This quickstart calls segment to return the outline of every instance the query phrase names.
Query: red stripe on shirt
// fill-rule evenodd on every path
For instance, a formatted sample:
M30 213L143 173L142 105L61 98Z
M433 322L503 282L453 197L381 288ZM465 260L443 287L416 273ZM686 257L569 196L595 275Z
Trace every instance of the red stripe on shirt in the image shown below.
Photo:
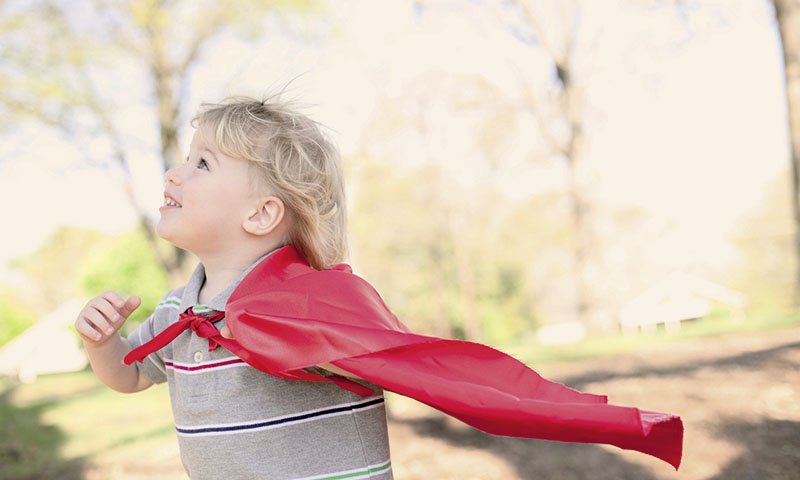
M176 365L170 361L165 361L164 364L177 370L190 371L195 371L207 369L216 368L229 365L236 364L244 363L244 361L240 359L236 358L232 358L224 361L212 363L201 365L192 366Z

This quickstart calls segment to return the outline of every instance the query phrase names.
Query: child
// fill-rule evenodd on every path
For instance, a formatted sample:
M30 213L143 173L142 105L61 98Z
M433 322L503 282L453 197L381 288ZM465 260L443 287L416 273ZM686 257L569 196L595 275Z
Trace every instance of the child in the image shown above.
M183 463L193 479L392 478L382 387L415 398L489 433L560 441L605 443L654 455L679 468L683 430L679 416L607 404L605 396L581 393L544 379L519 361L485 345L413 334L391 313L371 286L340 263L345 251L345 221L343 180L337 153L313 122L279 102L234 98L206 109L192 121L196 129L186 164L167 171L165 199L157 229L159 236L197 255L201 262L186 285L167 294L149 319L125 340L115 332L140 303L109 291L88 302L76 322L96 374L106 385L124 392L139 391L155 383L168 381Z
M124 365L122 359L131 349L147 342L187 311L210 317L227 334L222 313L229 296L247 273L279 247L292 243L317 270L342 261L346 251L343 177L337 151L314 122L292 110L285 102L233 98L220 105L211 105L191 122L196 128L186 163L168 170L157 232L162 238L195 254L201 261L185 286L168 292L150 317L126 339L116 332L141 302L135 295L126 299L109 290L88 302L75 322L96 375L110 388L123 392L137 392L157 383L168 382L183 466L192 479L227 479L361 478L392 479L382 390L364 382L374 393L365 399L329 382L300 382L281 379L256 370L224 348L215 348L194 332L186 332L139 364Z

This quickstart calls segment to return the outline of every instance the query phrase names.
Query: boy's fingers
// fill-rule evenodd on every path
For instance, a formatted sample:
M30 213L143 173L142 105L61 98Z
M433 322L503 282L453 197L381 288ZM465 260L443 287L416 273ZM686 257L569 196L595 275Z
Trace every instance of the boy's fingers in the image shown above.
M225 338L232 339L233 339L233 335L227 325L224 325L220 330L220 335Z
M99 296L108 301L113 307L119 311L124 305L125 301L120 295L113 291L108 290Z
M140 297L136 296L130 296L123 304L119 311L121 315L125 318L129 317L140 305L141 301Z
M96 342L101 342L115 333L133 311L141 305L140 297L133 296L124 301L116 292L107 291L93 299L84 307L75 323L76 330L83 336Z
M101 313L107 320L109 324L116 326L121 324L124 319L121 316L116 307L105 298L101 297L90 304L93 308ZM109 334L114 332L105 332Z
M109 335L113 334L121 320L120 316L114 308L105 301L92 304L93 311L87 312L86 317L98 330L102 331L105 335Z
M100 341L104 338L110 335L106 332L113 332L115 328L111 325L103 314L95 308L91 308L82 316L82 320L86 325L82 331L88 332L87 336L96 341Z
M120 295L113 291L108 291L101 295L101 297L108 301L116 310L121 315L123 319L127 319L141 304L141 299L137 296L131 296L124 300Z
M95 341L99 341L102 339L102 335L98 332L92 324L84 318L81 318L76 324L76 328L80 334Z

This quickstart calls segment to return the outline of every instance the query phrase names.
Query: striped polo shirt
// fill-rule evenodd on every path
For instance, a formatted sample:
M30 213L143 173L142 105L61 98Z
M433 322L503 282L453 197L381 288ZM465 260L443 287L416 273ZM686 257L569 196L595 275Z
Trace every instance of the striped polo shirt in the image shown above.
M194 480L314 479L323 480L392 479L383 391L375 385L364 383L377 392L373 396L362 398L329 382L287 381L256 370L222 347L209 351L207 341L188 329L164 348L148 356L139 366L140 371L155 383L168 383L182 462L190 478ZM223 311L228 298L246 274L263 259L266 254L206 305L199 305L198 293L205 280L204 265L199 264L186 285L167 293L149 318L128 337L134 348L148 341L178 319L178 315L191 307L197 313ZM221 329L224 319L214 325Z

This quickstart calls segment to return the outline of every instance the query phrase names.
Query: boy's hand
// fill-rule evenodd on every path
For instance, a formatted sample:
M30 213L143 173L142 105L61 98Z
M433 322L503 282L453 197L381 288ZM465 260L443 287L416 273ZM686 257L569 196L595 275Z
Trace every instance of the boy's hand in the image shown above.
M227 324L220 329L220 335L225 338L232 339L234 338L232 333L228 327Z
M86 306L82 309L75 323L75 328L85 341L98 345L103 343L113 336L121 327L127 319L141 304L141 299L137 296L131 296L124 300L117 292L107 291L88 302Z

